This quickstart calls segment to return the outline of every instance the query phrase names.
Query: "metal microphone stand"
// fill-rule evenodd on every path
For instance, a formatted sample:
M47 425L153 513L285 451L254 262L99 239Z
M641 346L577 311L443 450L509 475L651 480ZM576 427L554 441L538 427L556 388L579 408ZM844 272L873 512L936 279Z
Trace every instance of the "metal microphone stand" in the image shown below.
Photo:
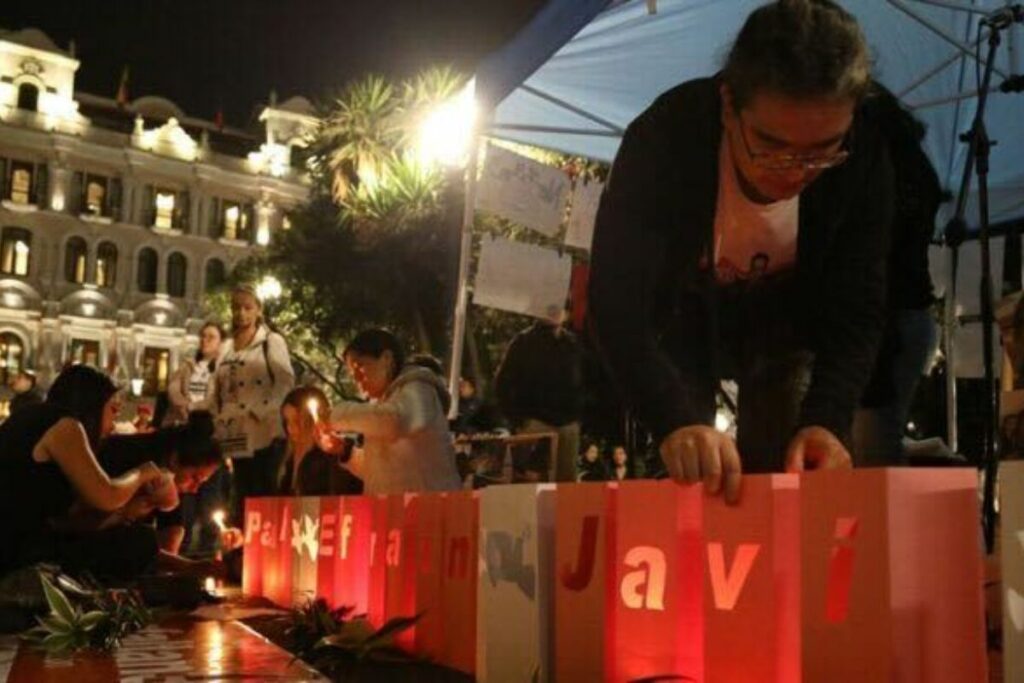
M1001 40L999 31L1006 26L994 22L986 22L989 28L988 49L981 85L978 94L978 105L970 132L961 136L961 140L970 143L957 200L955 214L946 228L947 242L955 249L962 242L966 233L965 211L972 173L976 173L978 182L979 228L982 273L980 287L980 307L983 336L984 387L985 399L983 414L984 435L983 467L985 475L982 508L982 519L985 542L989 552L993 548L995 533L995 517L994 492L998 466L998 433L996 421L996 401L992 349L994 316L990 256L990 232L988 190L989 157L993 143L987 135L984 118L996 53Z

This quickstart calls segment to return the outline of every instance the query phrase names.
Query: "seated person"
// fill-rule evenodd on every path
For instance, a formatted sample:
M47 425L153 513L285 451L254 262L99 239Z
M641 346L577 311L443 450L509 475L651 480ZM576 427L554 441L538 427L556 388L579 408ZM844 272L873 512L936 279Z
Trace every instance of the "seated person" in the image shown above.
M353 458L352 469L363 480L365 493L373 495L397 493L452 490L460 488L460 480L456 471L454 451L444 406L448 404L449 396L442 380L432 370L406 363L402 345L391 332L381 329L370 329L357 334L342 355L356 384L370 403L345 402L333 409L330 422L335 430L363 434L365 447ZM335 452L337 446L329 443L331 431L321 424L318 434L325 450Z
M342 462L348 460L352 447L352 441L339 440L340 449L338 454L325 452L318 443L316 426L329 420L331 406L326 396L320 389L313 387L300 387L292 390L285 398L280 411L287 440L286 453L277 477L279 495L315 496L340 495L360 495L363 490L363 483L344 467Z
M584 451L580 459L578 467L578 481L584 482L593 481L608 481L610 477L607 466L597 443L590 443Z
M180 495L196 493L202 484L214 474L224 461L220 447L213 437L213 420L208 412L192 412L186 424L166 428L143 434L110 437L104 444L99 455L99 463L111 476L134 468L140 461L152 460L173 476L173 488L162 497L158 491L141 491L126 505L102 521L101 526L115 526L129 523L142 522L156 527L160 550L159 565L162 569L199 576L217 575L221 568L215 563L190 561L178 556L187 529L180 505L176 504ZM235 543L233 536L222 540L222 545L231 546Z
M156 562L158 551L155 530L135 525L83 531L71 529L69 513L77 500L99 511L112 512L125 506L140 490L165 478L163 473L153 462L145 461L112 479L99 465L95 454L103 441L111 432L121 404L117 387L108 376L88 366L74 365L64 370L54 382L44 403L24 408L0 425L0 520L0 573L40 562L54 562L70 573L89 572L101 578L127 579L149 570Z

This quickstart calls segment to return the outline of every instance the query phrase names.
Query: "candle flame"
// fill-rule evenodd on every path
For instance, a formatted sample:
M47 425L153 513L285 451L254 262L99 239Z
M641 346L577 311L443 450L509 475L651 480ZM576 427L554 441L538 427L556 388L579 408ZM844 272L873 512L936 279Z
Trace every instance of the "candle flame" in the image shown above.
M307 407L313 419L314 423L318 422L319 416L319 404L317 398L310 398L307 402Z
M213 512L211 517L213 522L216 524L221 531L226 531L227 529L225 522L226 514L224 510L217 510Z

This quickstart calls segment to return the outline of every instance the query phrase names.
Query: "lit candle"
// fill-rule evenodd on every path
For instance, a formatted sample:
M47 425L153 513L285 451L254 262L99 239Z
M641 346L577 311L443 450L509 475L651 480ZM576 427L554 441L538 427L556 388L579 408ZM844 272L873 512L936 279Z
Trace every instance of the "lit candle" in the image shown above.
M226 514L224 510L217 510L212 513L212 520L218 527L221 532L228 531L225 523Z
M209 576L205 578L204 585L205 590L209 593L214 594L216 591L216 580L213 576Z
M316 398L310 398L307 403L307 407L312 417L314 424L318 422L319 416L318 410L319 406L318 402Z

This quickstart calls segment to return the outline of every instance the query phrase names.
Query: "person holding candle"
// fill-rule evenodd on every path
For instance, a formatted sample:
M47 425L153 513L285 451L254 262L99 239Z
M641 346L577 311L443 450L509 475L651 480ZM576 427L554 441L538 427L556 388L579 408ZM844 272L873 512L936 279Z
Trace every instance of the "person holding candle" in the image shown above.
M281 416L287 440L287 451L277 476L277 494L282 495L315 496L334 495L360 495L363 490L363 483L341 464L348 461L352 447L351 441L341 440L332 449L337 453L329 453L321 448L317 436L317 425L329 419L331 406L325 394L317 387L300 387L293 390L287 395L281 408Z
M155 530L134 525L82 531L70 527L72 505L79 501L102 512L119 510L152 484L167 477L153 461L143 461L112 478L97 462L96 452L111 433L120 405L118 388L108 376L86 365L73 365L63 371L52 385L45 402L19 411L0 426L0 539L0 573L39 562L54 562L69 572L90 572L98 576L125 578L138 575L154 565L158 551Z
M364 438L364 447L353 457L352 470L363 480L365 493L374 495L413 492L454 490L461 487L456 469L454 449L443 406L447 404L448 394L441 377L427 368L406 364L404 349L395 335L385 329L369 329L361 332L349 343L342 355L356 384L369 403L344 402L331 410L331 426L337 431L360 433ZM333 451L327 424L317 429L326 450Z
M136 497L114 515L107 523L153 522L157 528L160 548L165 554L178 555L186 534L186 521L181 505L177 504L179 497L195 494L223 464L223 456L219 445L213 438L213 422L209 412L197 411L190 414L186 424L168 427L147 434L110 437L100 450L99 462L108 474L115 476L136 466L141 461L152 460L170 475L169 481L174 494L174 504L161 505L157 496L145 493Z

